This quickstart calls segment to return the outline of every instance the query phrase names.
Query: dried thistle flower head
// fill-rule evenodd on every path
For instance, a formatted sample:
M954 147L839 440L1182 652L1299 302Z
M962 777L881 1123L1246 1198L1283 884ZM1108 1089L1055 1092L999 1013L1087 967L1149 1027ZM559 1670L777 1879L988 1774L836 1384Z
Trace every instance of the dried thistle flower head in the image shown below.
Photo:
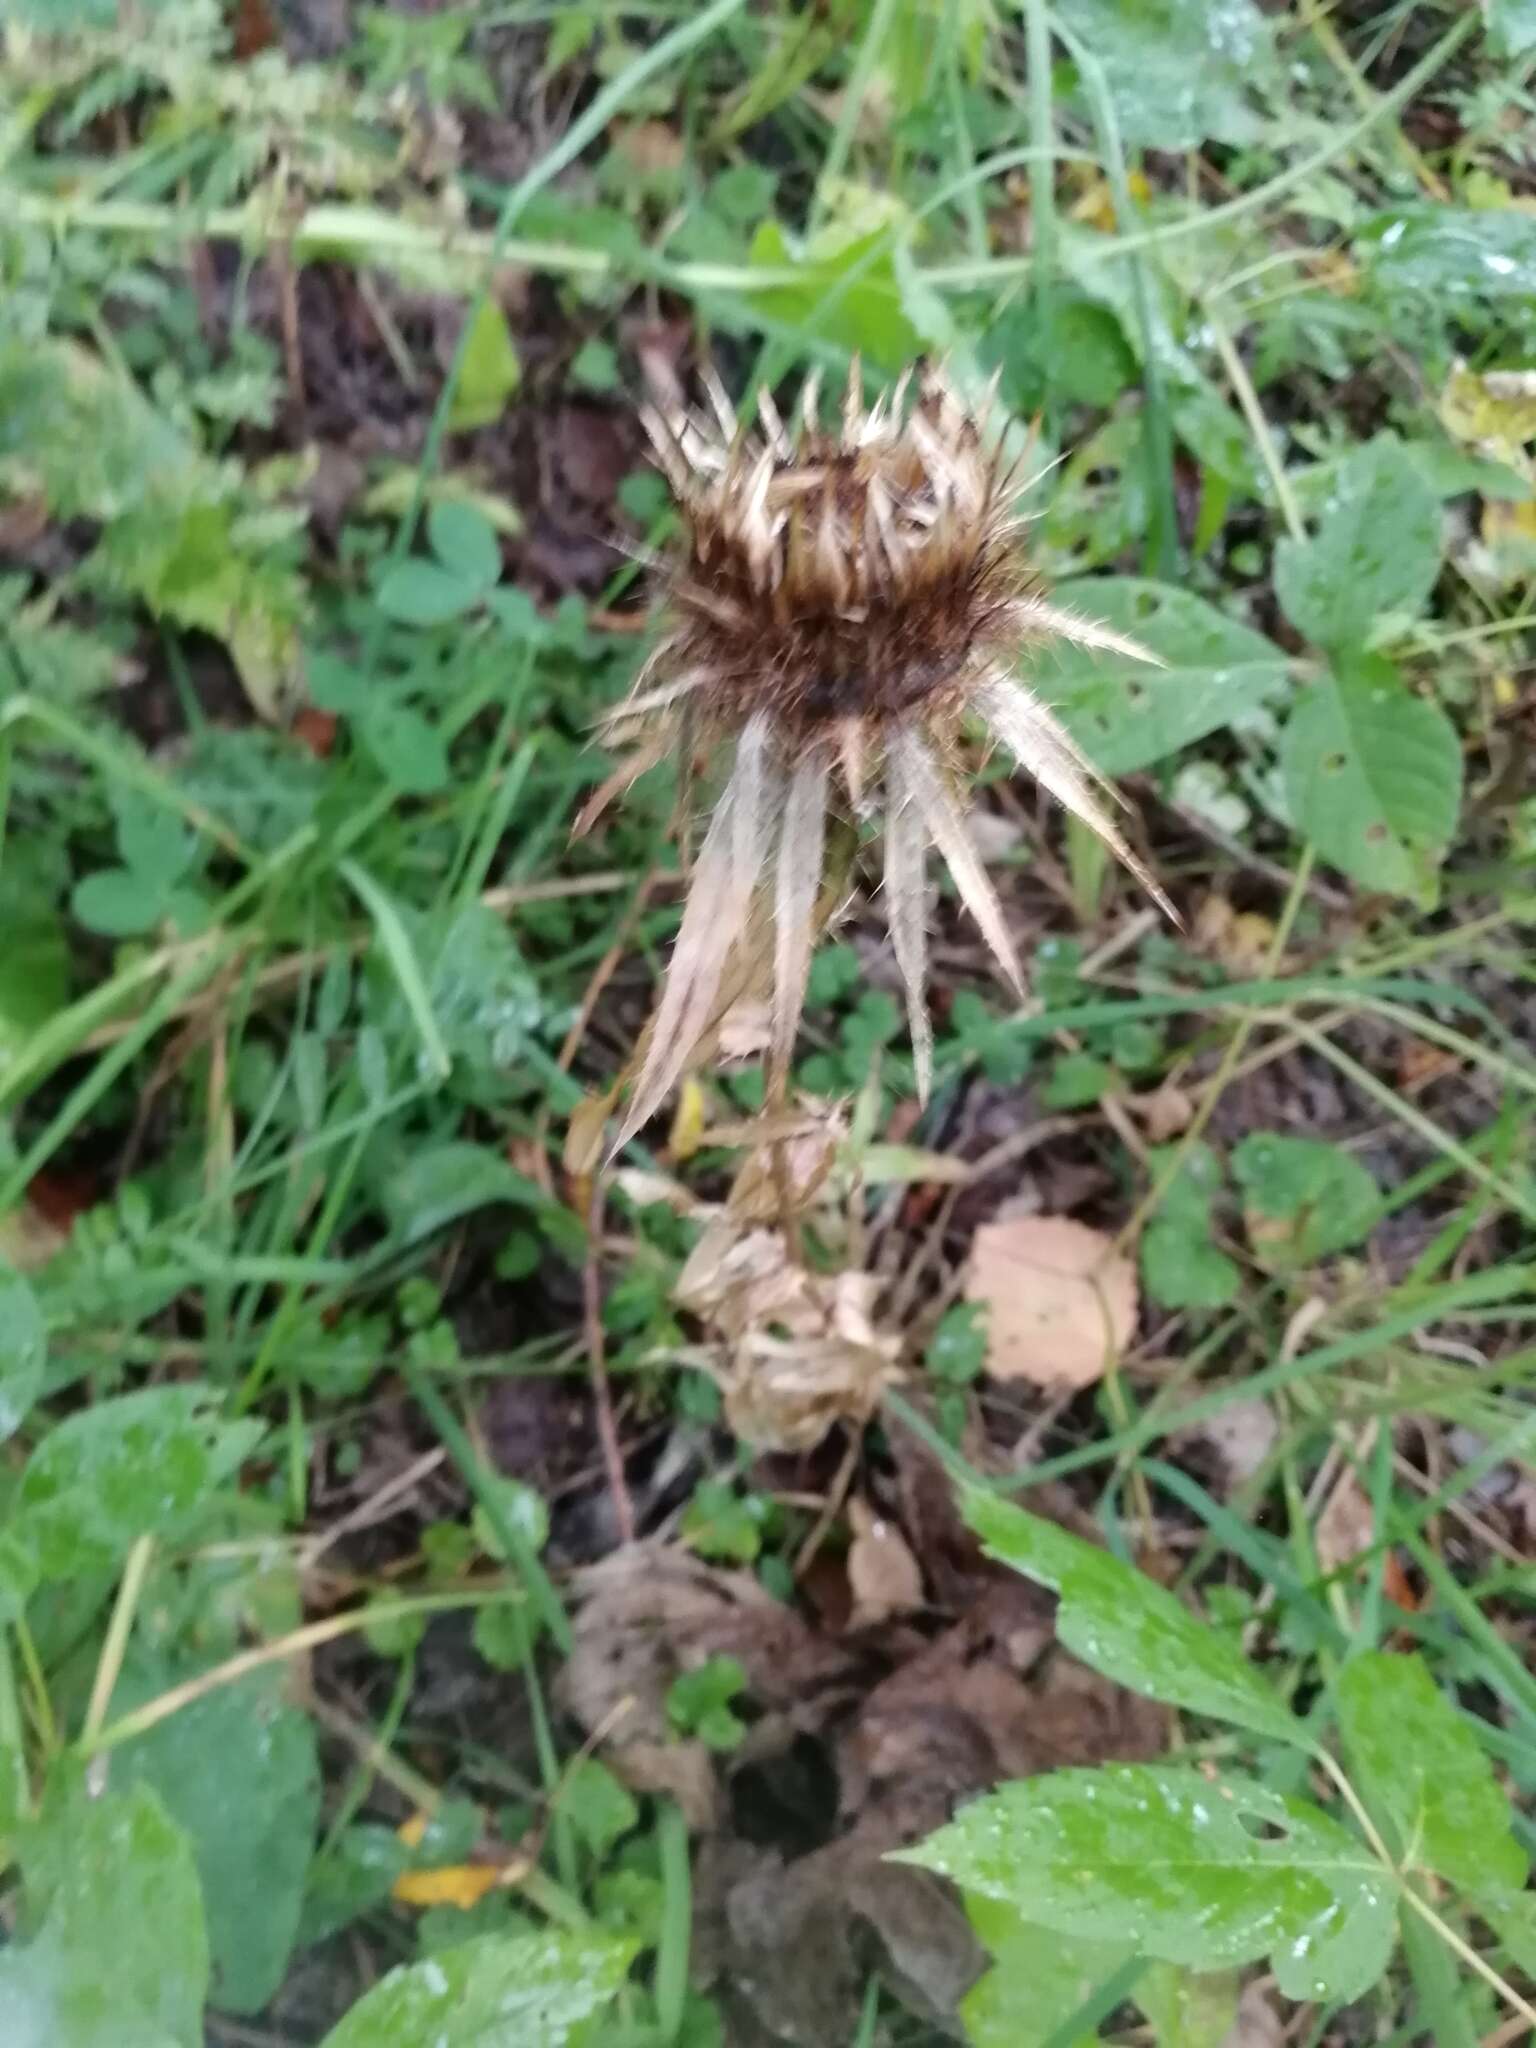
M932 369L865 409L855 362L836 434L822 430L814 378L805 386L796 431L788 432L766 390L758 396L759 433L742 428L716 379L707 379L712 422L675 405L645 409L643 420L686 523L686 543L671 593L672 627L609 724L647 728L635 772L675 745L730 744L735 757L699 852L670 970L626 1123L626 1137L653 1115L714 1016L724 968L760 886L770 876L774 939L771 1068L782 1081L792 1052L814 940L829 808L843 801L862 815L877 781L883 793L885 913L907 1000L920 1094L927 1095L932 1041L926 1006L925 860L934 842L1011 985L1022 994L1021 972L1000 906L965 826L950 766L967 717L976 717L1055 798L1099 833L1166 908L1166 900L1119 835L1095 792L1103 780L1014 671L1022 655L1056 639L1151 660L1137 645L1047 601L1025 562L1011 503L1017 477L984 443L984 426Z

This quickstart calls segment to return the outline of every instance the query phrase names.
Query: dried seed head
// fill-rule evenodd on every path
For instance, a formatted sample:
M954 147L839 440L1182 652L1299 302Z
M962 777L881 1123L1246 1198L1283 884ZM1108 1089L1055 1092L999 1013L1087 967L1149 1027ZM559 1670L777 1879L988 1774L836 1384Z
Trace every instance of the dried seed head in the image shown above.
M932 1051L926 1012L925 849L934 841L1012 986L1022 985L1006 923L953 794L948 763L965 717L976 714L1052 795L1097 831L1168 907L1101 807L1098 776L1057 721L1013 675L1022 652L1056 639L1150 660L1136 644L1050 603L1025 564L1009 502L1016 479L986 447L984 425L931 369L865 410L857 362L845 391L840 432L824 432L808 385L793 439L769 399L759 397L760 434L743 430L715 377L705 378L712 421L674 405L645 409L643 420L684 517L686 537L671 591L671 629L609 724L648 723L647 741L734 742L736 758L698 857L675 953L625 1129L627 1135L652 1115L710 1022L727 956L769 867L775 925L772 1066L786 1074L804 994L823 859L825 811L841 797L862 814L869 781L884 780L888 922L907 994L920 1091L926 1092Z

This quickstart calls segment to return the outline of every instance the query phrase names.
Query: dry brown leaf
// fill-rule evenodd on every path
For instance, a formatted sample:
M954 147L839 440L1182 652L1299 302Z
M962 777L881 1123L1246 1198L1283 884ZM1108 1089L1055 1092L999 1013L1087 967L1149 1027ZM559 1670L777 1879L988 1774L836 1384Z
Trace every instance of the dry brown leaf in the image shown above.
M768 1594L751 1574L717 1570L680 1547L646 1542L627 1546L577 1574L573 1649L556 1680L562 1705L590 1735L602 1741L607 1761L634 1789L673 1796L696 1831L714 1827L722 1817L716 1760L700 1741L677 1739L665 1705L673 1680L718 1655L734 1656L742 1665L754 1703L762 1710L735 1761L774 1754L839 1704L838 1685L855 1669L851 1651L813 1632L798 1615Z
M1319 1562L1325 1572L1333 1573L1348 1565L1373 1545L1375 1532L1372 1504L1353 1468L1346 1467L1317 1520L1314 1537Z
M848 1518L855 1534L847 1556L847 1574L854 1601L853 1626L870 1627L893 1616L917 1612L925 1603L922 1573L901 1532L890 1522L876 1515L864 1500L856 1498L849 1502Z
M770 1222L779 1220L782 1205L780 1189L796 1212L803 1212L821 1191L830 1176L847 1129L836 1114L825 1114L803 1121L777 1145L758 1145L748 1154L733 1183L728 1200L729 1211L744 1222Z
M1246 1986L1240 1994L1236 2019L1222 2040L1219 2048L1281 2048L1286 2032L1284 2023L1274 2003L1272 1994L1265 1984L1256 1981Z
M1042 1387L1075 1388L1093 1384L1121 1356L1135 1329L1138 1301L1135 1269L1129 1258L1111 1252L1111 1241L1102 1233L1071 1218L1034 1216L995 1221L976 1231L966 1285L967 1298L988 1308L988 1371L997 1378L1029 1381Z
M637 173L648 176L672 172L681 168L686 152L683 139L676 129L661 120L645 120L614 127L612 138L614 149Z
M1132 1095L1125 1098L1127 1107L1143 1122L1148 1140L1154 1144L1163 1144L1183 1135L1193 1120L1195 1112L1194 1100L1186 1090L1166 1080L1157 1089L1143 1095Z
M1196 1425L1174 1432L1173 1443L1206 1442L1217 1453L1230 1483L1239 1484L1255 1476L1270 1455L1278 1438L1278 1424L1272 1408L1260 1398L1238 1399Z
M886 1386L898 1379L899 1336L879 1330L872 1316L879 1280L865 1273L814 1274L791 1260L782 1234L766 1229L742 1229L733 1218L719 1218L704 1231L673 1288L676 1303L706 1324L718 1343L703 1362L722 1387L727 1418L739 1437L764 1449L803 1450L814 1447L837 1421L866 1422Z

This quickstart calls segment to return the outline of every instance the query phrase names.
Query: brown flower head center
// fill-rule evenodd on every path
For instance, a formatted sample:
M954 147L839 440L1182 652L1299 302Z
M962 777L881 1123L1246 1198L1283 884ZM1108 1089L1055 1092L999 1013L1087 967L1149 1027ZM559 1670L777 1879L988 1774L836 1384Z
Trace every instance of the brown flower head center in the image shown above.
M690 530L687 553L673 593L679 625L674 659L708 669L710 713L733 727L760 709L803 738L846 720L882 722L917 712L928 718L959 708L979 649L1007 639L1007 610L1030 586L1002 506L998 466L983 448L975 423L940 389L925 389L907 418L880 410L851 422L841 438L807 427L792 445L780 432L763 444L739 432L726 447L694 435L679 438L689 469L678 495Z

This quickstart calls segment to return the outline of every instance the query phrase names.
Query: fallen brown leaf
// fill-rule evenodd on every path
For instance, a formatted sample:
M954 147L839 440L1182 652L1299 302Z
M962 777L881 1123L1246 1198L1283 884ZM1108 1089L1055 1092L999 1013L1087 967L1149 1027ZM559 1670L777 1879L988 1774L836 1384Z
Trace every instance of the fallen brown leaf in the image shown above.
M853 1626L868 1627L897 1615L917 1612L924 1604L923 1576L917 1562L896 1524L877 1516L863 1500L856 1498L849 1503L848 1517L855 1534L847 1557L847 1574L854 1601Z
M1326 1573L1334 1573L1349 1565L1374 1543L1374 1516L1371 1502L1352 1467L1345 1468L1318 1518L1313 1535L1320 1565Z
M573 1648L557 1681L562 1704L591 1736L601 1738L611 1766L636 1790L674 1796L694 1830L712 1829L722 1817L715 1759L702 1743L675 1737L665 1703L673 1680L716 1656L734 1656L743 1667L754 1703L762 1710L736 1760L786 1749L797 1733L817 1727L856 1668L852 1651L814 1632L802 1618L771 1596L750 1574L720 1571L680 1548L647 1542L628 1546L577 1575Z
M1099 1379L1119 1358L1134 1332L1139 1301L1134 1266L1124 1255L1112 1254L1110 1240L1101 1232L1067 1217L1033 1216L996 1221L976 1231L966 1286L967 1298L988 1308L988 1371L997 1378L1028 1381L1043 1387L1084 1387Z

